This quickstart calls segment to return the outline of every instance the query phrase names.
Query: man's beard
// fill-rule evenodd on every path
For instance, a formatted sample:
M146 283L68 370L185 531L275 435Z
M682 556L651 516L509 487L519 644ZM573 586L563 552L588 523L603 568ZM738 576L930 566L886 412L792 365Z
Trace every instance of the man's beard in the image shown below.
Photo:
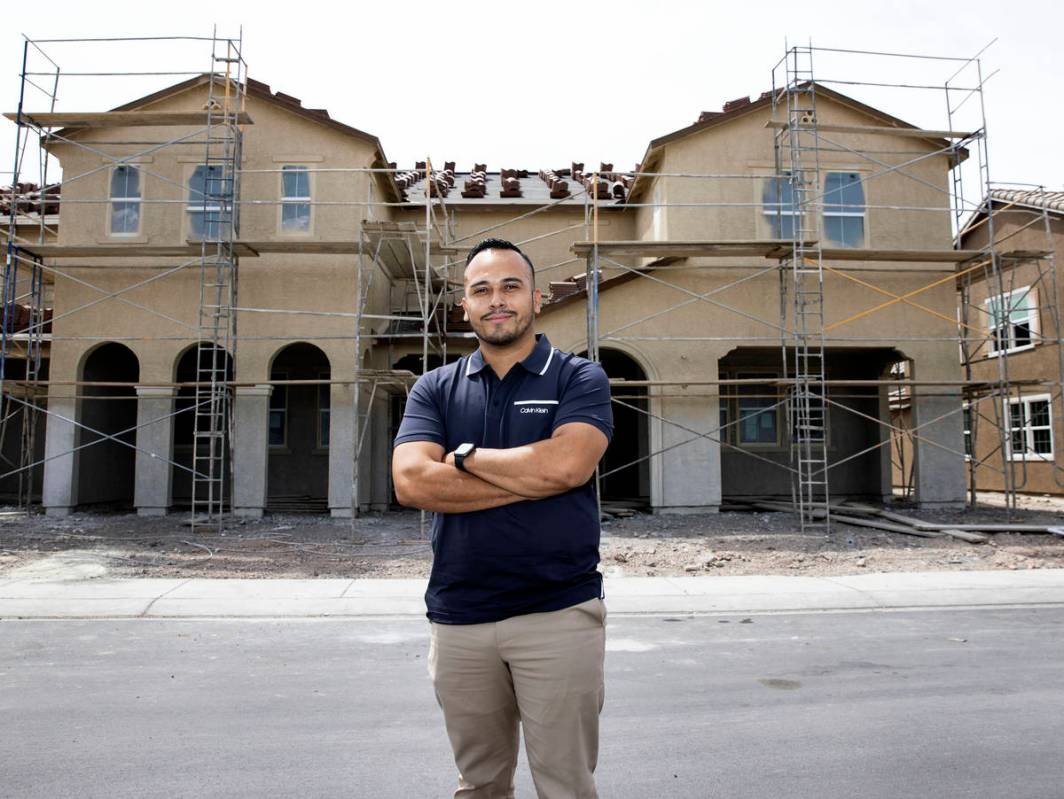
M519 340L527 331L533 322L533 316L529 315L522 325L520 315L514 315L519 324L512 330L497 330L489 333L491 329L489 325L473 325L475 333L479 340L497 346L505 346Z

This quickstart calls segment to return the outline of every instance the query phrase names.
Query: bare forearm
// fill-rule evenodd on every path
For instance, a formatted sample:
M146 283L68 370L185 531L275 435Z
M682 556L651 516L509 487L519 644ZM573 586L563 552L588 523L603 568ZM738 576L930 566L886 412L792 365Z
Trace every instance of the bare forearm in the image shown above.
M434 512L451 513L471 512L505 505L528 499L471 474L461 472L451 464L428 462L420 465L417 475L410 475L396 484L398 498L403 505Z
M556 495L583 484L590 477L573 470L566 452L567 443L560 439L546 439L529 445L505 449L477 449L471 458L467 458L465 464L467 471L501 489L530 498L542 498Z

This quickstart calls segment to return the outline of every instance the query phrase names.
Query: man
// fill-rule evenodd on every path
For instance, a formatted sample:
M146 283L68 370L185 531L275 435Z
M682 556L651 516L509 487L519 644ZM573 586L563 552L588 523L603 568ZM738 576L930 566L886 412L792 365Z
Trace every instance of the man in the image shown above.
M542 304L531 261L513 243L488 238L470 251L465 265L463 309L480 343L478 351L420 377L410 393L393 454L393 480L400 503L435 512L432 541L434 559L426 600L431 627L429 669L460 774L456 797L512 797L520 723L533 778L539 797L597 797L594 780L598 748L598 717L602 706L605 618L598 550L600 528L592 475L613 434L608 381L599 365L553 348L533 327Z

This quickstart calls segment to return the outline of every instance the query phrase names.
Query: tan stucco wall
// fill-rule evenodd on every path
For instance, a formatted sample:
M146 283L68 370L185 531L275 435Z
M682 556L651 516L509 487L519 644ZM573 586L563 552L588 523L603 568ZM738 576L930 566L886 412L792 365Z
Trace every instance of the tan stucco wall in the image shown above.
M1064 282L1051 259L1015 261L1006 258L1001 261L1004 268L995 276L989 269L973 272L969 306L969 336L973 380L999 381L1004 374L1010 381L1039 380L1061 381L1062 376L1059 318L1064 305ZM977 461L984 461L987 465L978 469L975 480L979 488L992 490L1004 488L1003 468L1012 470L1011 480L1016 490L1034 493L1064 493L1064 406L1058 381L1056 387L1021 386L1012 395L1037 396L1051 395L1054 460L1003 461L1000 452L995 410L988 399L979 402L977 410L984 418L977 429L975 448ZM991 354L986 339L990 325L985 309L988 297L1031 286L1039 309L1037 313L1041 338L1032 349L1008 353L1004 356ZM1006 254L1017 251L1064 253L1064 222L1059 215L1050 215L1049 235L1041 212L1010 209L993 212L994 239L999 253ZM964 238L964 247L970 249L984 248L989 240L990 225L982 222Z

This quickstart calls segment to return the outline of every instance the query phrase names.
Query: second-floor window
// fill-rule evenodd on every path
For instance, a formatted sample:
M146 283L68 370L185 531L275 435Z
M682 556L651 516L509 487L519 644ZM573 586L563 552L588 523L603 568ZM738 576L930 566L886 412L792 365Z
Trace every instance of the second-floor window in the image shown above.
M140 229L141 201L140 174L136 167L127 165L116 166L111 174L110 197L110 234L117 236L136 235Z
M1004 294L991 297L985 301L989 322L990 355L1033 348L1039 331L1036 291L1030 285Z
M220 165L197 165L190 179L187 209L191 238L213 240L228 238L232 219L233 180Z
M779 175L766 178L762 189L762 212L771 232L770 237L774 239L793 239L798 226L799 214L795 198L794 187L789 175Z
M306 166L286 165L282 169L281 231L285 233L305 233L310 231L311 223L311 210L310 177Z
M832 245L842 247L863 247L865 240L865 205L863 185L859 174L851 172L830 172L826 174L824 195L823 216L824 239Z

